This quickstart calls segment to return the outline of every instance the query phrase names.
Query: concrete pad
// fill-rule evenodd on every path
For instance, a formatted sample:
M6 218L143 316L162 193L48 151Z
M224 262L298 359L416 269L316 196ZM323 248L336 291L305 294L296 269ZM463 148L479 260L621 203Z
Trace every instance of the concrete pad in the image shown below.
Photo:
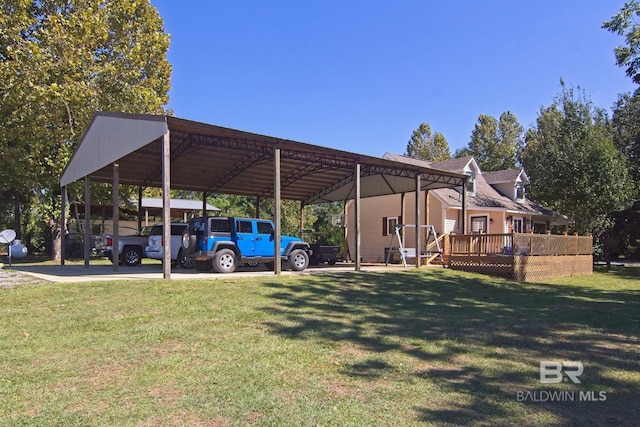
M83 265L38 265L31 264L25 265L15 264L10 267L5 265L0 268L14 270L44 280L54 282L83 282L98 281L163 279L162 264L144 264L134 267L119 266L118 271L114 271L112 265L90 265L88 269ZM244 277L274 276L274 272L267 270L262 265L255 268L242 266L235 273L223 274L212 272L203 273L193 269L174 268L171 272L171 280L179 280L226 279ZM333 266L325 265L313 266L301 272L282 271L282 275L303 275L329 273L336 273L355 272L354 264L341 263ZM402 265L368 264L362 266L362 272L403 271Z

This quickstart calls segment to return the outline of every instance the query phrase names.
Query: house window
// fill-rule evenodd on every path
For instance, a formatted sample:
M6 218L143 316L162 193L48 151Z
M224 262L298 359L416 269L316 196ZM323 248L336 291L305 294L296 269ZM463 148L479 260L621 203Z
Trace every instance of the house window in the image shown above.
M466 190L468 194L468 195L472 195L472 196L476 194L476 182L475 173L473 172L466 172L464 173L468 176Z
M389 217L387 222L388 226L387 225L388 234L392 234L395 233L395 228L398 223L398 217Z
M474 216L476 217L471 217L471 229L472 233L487 233L487 216Z
M525 200L525 188L523 184L520 183L516 185L516 201L517 201L521 202Z
M382 223L383 228L382 232L383 236L391 235L395 233L395 229L396 225L400 223L399 217L383 217L383 225Z
M522 218L514 218L513 221L513 232L516 233L522 233L523 231L523 222Z

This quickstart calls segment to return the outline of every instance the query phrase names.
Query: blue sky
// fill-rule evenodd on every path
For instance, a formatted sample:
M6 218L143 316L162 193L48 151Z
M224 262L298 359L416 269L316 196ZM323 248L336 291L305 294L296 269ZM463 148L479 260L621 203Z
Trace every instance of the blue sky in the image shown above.
M441 1L421 0L328 0L316 1L202 0L152 0L172 37L168 58L173 67L169 107L178 117L380 157L386 152L403 153L412 132L424 121L447 138L452 152L466 145L480 113L499 117L503 111L512 111L526 129L535 122L541 106L549 106L560 91L560 78L572 86L583 88L596 106L610 109L619 94L637 88L615 63L613 48L624 40L601 28L602 23L616 13L625 0L543 0L535 1L495 0Z

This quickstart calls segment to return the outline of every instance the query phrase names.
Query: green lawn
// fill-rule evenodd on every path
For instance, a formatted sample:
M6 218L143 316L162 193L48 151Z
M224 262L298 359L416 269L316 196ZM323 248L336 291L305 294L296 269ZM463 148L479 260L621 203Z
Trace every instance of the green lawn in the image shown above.
M0 291L0 425L130 425L239 426L250 425L321 426L478 425L633 425L640 419L640 268L630 268L541 284L525 284L437 268L416 271L184 281L127 281L25 286ZM540 384L539 365L542 360L583 362L582 383ZM518 401L519 392L575 392L575 401ZM591 392L605 392L606 401L578 401L579 393Z

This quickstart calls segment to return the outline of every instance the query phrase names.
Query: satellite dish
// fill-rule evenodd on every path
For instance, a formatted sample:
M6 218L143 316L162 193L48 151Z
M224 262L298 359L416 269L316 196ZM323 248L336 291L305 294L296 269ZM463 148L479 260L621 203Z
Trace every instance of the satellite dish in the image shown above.
M0 243L10 244L16 237L16 233L14 230L10 229L6 229L1 232L0 233Z

